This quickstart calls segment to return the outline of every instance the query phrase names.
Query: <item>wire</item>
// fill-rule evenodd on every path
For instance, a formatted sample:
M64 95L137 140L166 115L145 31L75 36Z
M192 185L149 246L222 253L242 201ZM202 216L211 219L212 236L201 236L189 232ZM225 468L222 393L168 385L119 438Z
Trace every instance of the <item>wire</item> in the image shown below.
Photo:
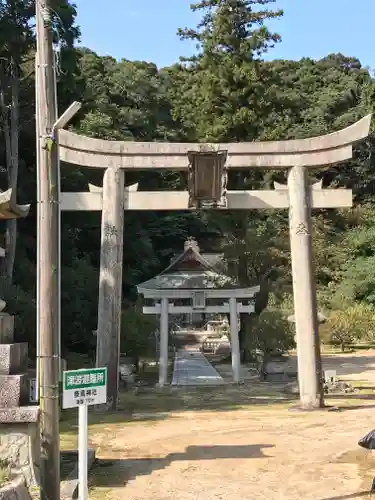
M52 22L51 9L50 9L43 4L42 3L40 10L43 21L45 25L49 25L53 23Z
M62 41L60 35L60 30L66 32L64 25L60 16L56 10L47 7L41 3L40 9L43 22L47 25L52 25L55 37L57 38L57 42L55 43L54 54L54 65L57 77L63 74L61 62L61 53Z
M56 76L60 76L63 74L61 62L61 47L59 44L54 51L54 66L56 74Z

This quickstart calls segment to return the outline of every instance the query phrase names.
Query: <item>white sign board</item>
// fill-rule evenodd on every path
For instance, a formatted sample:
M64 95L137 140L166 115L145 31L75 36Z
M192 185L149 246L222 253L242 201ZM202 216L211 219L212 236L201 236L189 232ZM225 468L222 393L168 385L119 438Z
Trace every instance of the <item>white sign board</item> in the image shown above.
M87 464L88 446L88 405L96 405L105 404L107 399L107 368L97 368L93 369L85 369L63 372L63 409L79 407L79 437L78 441L79 455L78 465L79 485L79 500L88 500L88 468Z
M107 368L98 368L94 369L85 369L63 372L63 409L78 407L84 405L96 405L105 404L107 400Z

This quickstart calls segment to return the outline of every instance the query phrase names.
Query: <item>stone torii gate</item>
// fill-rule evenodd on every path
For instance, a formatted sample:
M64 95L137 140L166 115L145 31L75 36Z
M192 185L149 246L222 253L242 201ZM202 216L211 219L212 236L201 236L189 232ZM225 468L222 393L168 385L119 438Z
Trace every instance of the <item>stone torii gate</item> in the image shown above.
M109 403L115 404L118 388L118 367L121 303L124 210L184 210L200 208L225 208L231 210L272 209L289 208L291 250L300 397L301 407L307 410L324 406L321 384L321 371L315 283L312 260L311 221L311 209L351 207L352 203L352 190L338 189L322 189L320 184L310 187L308 180L308 168L338 163L352 158L352 145L368 136L371 120L371 114L346 129L323 136L297 140L218 144L205 144L109 141L80 136L64 129L59 131L59 143L60 159L64 162L87 167L104 169L103 188L91 187L91 191L82 193L61 193L61 210L102 211L102 223L97 346L97 365L109 367ZM124 170L147 170L163 169L189 172L189 191L138 192L136 186L124 189ZM226 169L247 169L254 168L289 169L287 186L276 185L274 190L226 191Z

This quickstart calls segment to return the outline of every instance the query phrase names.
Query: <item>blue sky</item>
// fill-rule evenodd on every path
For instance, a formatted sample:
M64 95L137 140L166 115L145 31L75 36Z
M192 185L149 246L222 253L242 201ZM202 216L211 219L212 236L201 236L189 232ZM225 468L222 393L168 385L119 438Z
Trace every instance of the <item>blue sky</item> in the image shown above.
M102 55L111 55L117 58L152 61L159 66L169 65L178 60L180 55L190 55L195 47L190 42L181 42L175 34L179 27L194 27L198 19L198 15L191 12L189 8L190 0L104 0L75 0L78 10L78 20L82 33L82 44ZM358 4L350 0L277 0L276 5L284 9L284 19L272 22L272 28L282 35L283 42L269 54L269 58L299 59L303 57L320 58L332 52L341 52L346 55L358 57L364 65L375 69L375 47L373 34L375 14L375 0L358 0Z

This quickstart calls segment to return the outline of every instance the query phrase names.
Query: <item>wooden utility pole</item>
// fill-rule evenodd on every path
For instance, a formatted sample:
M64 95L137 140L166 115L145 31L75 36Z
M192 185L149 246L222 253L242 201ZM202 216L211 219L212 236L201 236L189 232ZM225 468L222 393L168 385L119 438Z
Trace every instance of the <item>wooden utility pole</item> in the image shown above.
M58 288L59 245L58 222L59 218L58 161L58 150L54 135L54 125L56 121L54 69L53 37L50 0L36 0L37 52L37 71L38 93L36 114L37 118L38 176L39 187L38 220L38 256L37 260L39 283L39 297L37 315L40 337L39 364L39 381L41 420L41 459L40 466L41 488L40 500L60 500L60 461L59 438L59 314Z

